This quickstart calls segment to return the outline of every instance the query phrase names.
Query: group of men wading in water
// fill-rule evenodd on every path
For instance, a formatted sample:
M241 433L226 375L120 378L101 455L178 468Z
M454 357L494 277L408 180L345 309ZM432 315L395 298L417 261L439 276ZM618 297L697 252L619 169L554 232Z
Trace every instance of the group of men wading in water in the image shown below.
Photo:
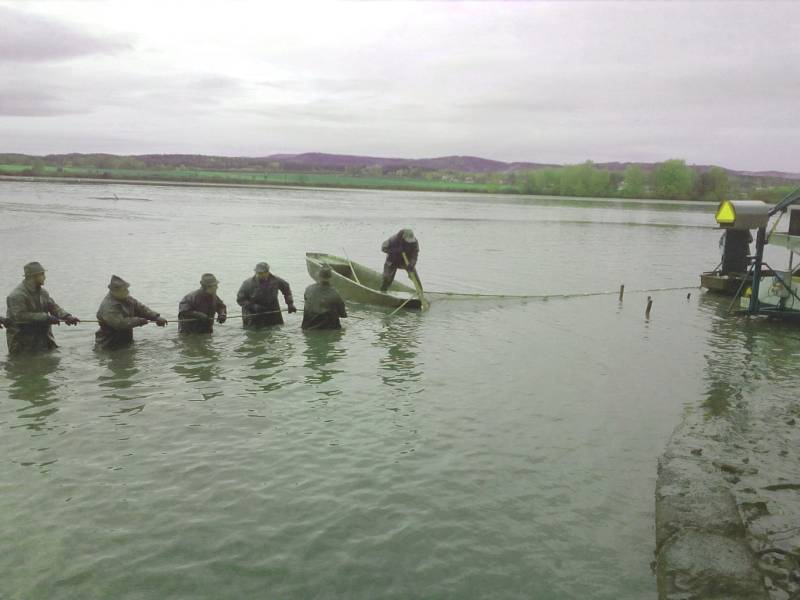
M43 287L46 271L38 261L24 265L24 279L7 298L7 316L0 319L0 328L5 328L9 355L16 355L48 351L57 347L51 325L77 325L81 321L59 306ZM166 326L168 321L129 294L129 283L116 275L112 275L107 294L100 304L97 314L99 328L95 334L96 347L106 349L123 348L133 343L133 329L154 322L160 327ZM282 312L278 300L278 292L282 292L288 313L297 313L289 283L272 273L267 262L259 262L254 269L255 274L243 282L237 294L237 302L241 307L244 328L254 329L283 324ZM189 293L180 301L178 311L179 333L212 333L215 319L220 325L227 320L227 307L217 294L219 282L212 273L202 274L199 289ZM332 270L324 264L318 275L319 282L308 286L304 296L302 329L341 329L340 318L347 317L344 301L331 284ZM415 268L419 252L419 245L411 229L403 229L382 243L382 251L387 255L383 270L381 291L386 292L393 281L398 267L418 276Z

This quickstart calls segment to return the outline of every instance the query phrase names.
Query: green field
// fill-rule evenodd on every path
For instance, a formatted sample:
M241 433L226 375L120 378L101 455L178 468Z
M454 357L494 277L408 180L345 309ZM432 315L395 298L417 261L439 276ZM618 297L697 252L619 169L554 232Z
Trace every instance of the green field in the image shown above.
M249 171L222 171L186 169L104 169L80 167L68 167L60 168L48 165L35 169L27 165L0 164L0 175L12 175L63 178L119 179L150 181L162 181L192 183L310 186L350 188L383 189L504 193L519 193L518 189L509 185L489 185L481 183L453 182L420 179L381 177L368 177L331 173L263 172Z

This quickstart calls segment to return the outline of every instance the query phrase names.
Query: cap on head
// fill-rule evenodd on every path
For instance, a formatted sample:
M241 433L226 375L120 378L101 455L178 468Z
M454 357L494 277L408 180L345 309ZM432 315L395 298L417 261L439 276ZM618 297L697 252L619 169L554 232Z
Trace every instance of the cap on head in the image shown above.
M24 265L24 275L26 278L45 272L45 270L42 265L38 262L34 261Z
M259 262L255 267L254 271L257 273L269 272L270 270L269 264L265 262Z
M319 271L319 279L322 281L330 281L332 274L332 270L330 266L326 264L321 267Z
M126 289L130 287L130 284L121 278L115 275L112 275L108 288L111 290L118 289Z
M417 241L415 236L412 230L408 228L402 230L402 234L403 240L407 242L412 243Z
M215 285L218 285L218 281L214 275L210 273L206 273L201 276L200 285L203 287Z

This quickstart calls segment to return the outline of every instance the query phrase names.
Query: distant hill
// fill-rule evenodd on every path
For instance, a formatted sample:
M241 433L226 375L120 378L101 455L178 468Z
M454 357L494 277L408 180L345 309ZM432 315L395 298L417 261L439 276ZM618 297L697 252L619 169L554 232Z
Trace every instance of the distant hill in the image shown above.
M507 163L478 157L466 156L450 156L434 158L416 159L374 157L353 155L342 155L319 153L305 153L301 154L279 154L265 157L261 160L273 162L278 162L289 168L298 168L344 170L348 168L358 169L379 166L386 169L415 168L431 171L455 171L473 173L506 172L513 170L526 170L559 166L541 163Z
M723 169L730 175L746 177L792 180L800 180L800 173L796 173L776 171L749 171L728 169L723 167ZM646 172L650 172L660 163L624 162L609 162L607 163L594 163L594 166L599 169L622 173L629 166L637 166ZM688 165L699 173L705 172L714 167L716 165Z
M260 157L238 157L184 154L113 155L109 154L54 154L43 156L36 156L21 154L0 154L0 163L27 164L38 159L50 164L64 166L70 164L92 164L100 168L108 168L123 162L126 166L133 164L146 168L161 167L182 167L215 170L270 170L341 172L378 167L383 171L414 170L421 172L432 171L447 171L476 174L517 172L560 167L564 165L549 163L525 162L505 162L470 156L450 156L416 159L333 154L312 152L296 154L276 154ZM729 174L747 178L761 178L773 180L800 181L800 173L776 171L749 171L725 169ZM647 172L651 171L660 163L632 162L594 163L595 168L621 173L632 164ZM698 172L706 172L713 165L689 165Z

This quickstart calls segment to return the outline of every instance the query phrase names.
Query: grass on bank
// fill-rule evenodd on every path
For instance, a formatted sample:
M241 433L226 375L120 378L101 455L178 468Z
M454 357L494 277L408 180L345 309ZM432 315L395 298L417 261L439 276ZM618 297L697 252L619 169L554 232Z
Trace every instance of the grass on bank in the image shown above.
M61 168L49 165L33 170L29 165L0 164L0 175L11 175L64 178L119 179L197 183L229 183L259 185L284 185L380 189L402 189L426 191L479 192L490 193L518 193L517 189L510 185L489 185L481 183L439 181L422 179L359 176L343 174L320 173L223 171L188 169L104 169L81 167L65 167Z

